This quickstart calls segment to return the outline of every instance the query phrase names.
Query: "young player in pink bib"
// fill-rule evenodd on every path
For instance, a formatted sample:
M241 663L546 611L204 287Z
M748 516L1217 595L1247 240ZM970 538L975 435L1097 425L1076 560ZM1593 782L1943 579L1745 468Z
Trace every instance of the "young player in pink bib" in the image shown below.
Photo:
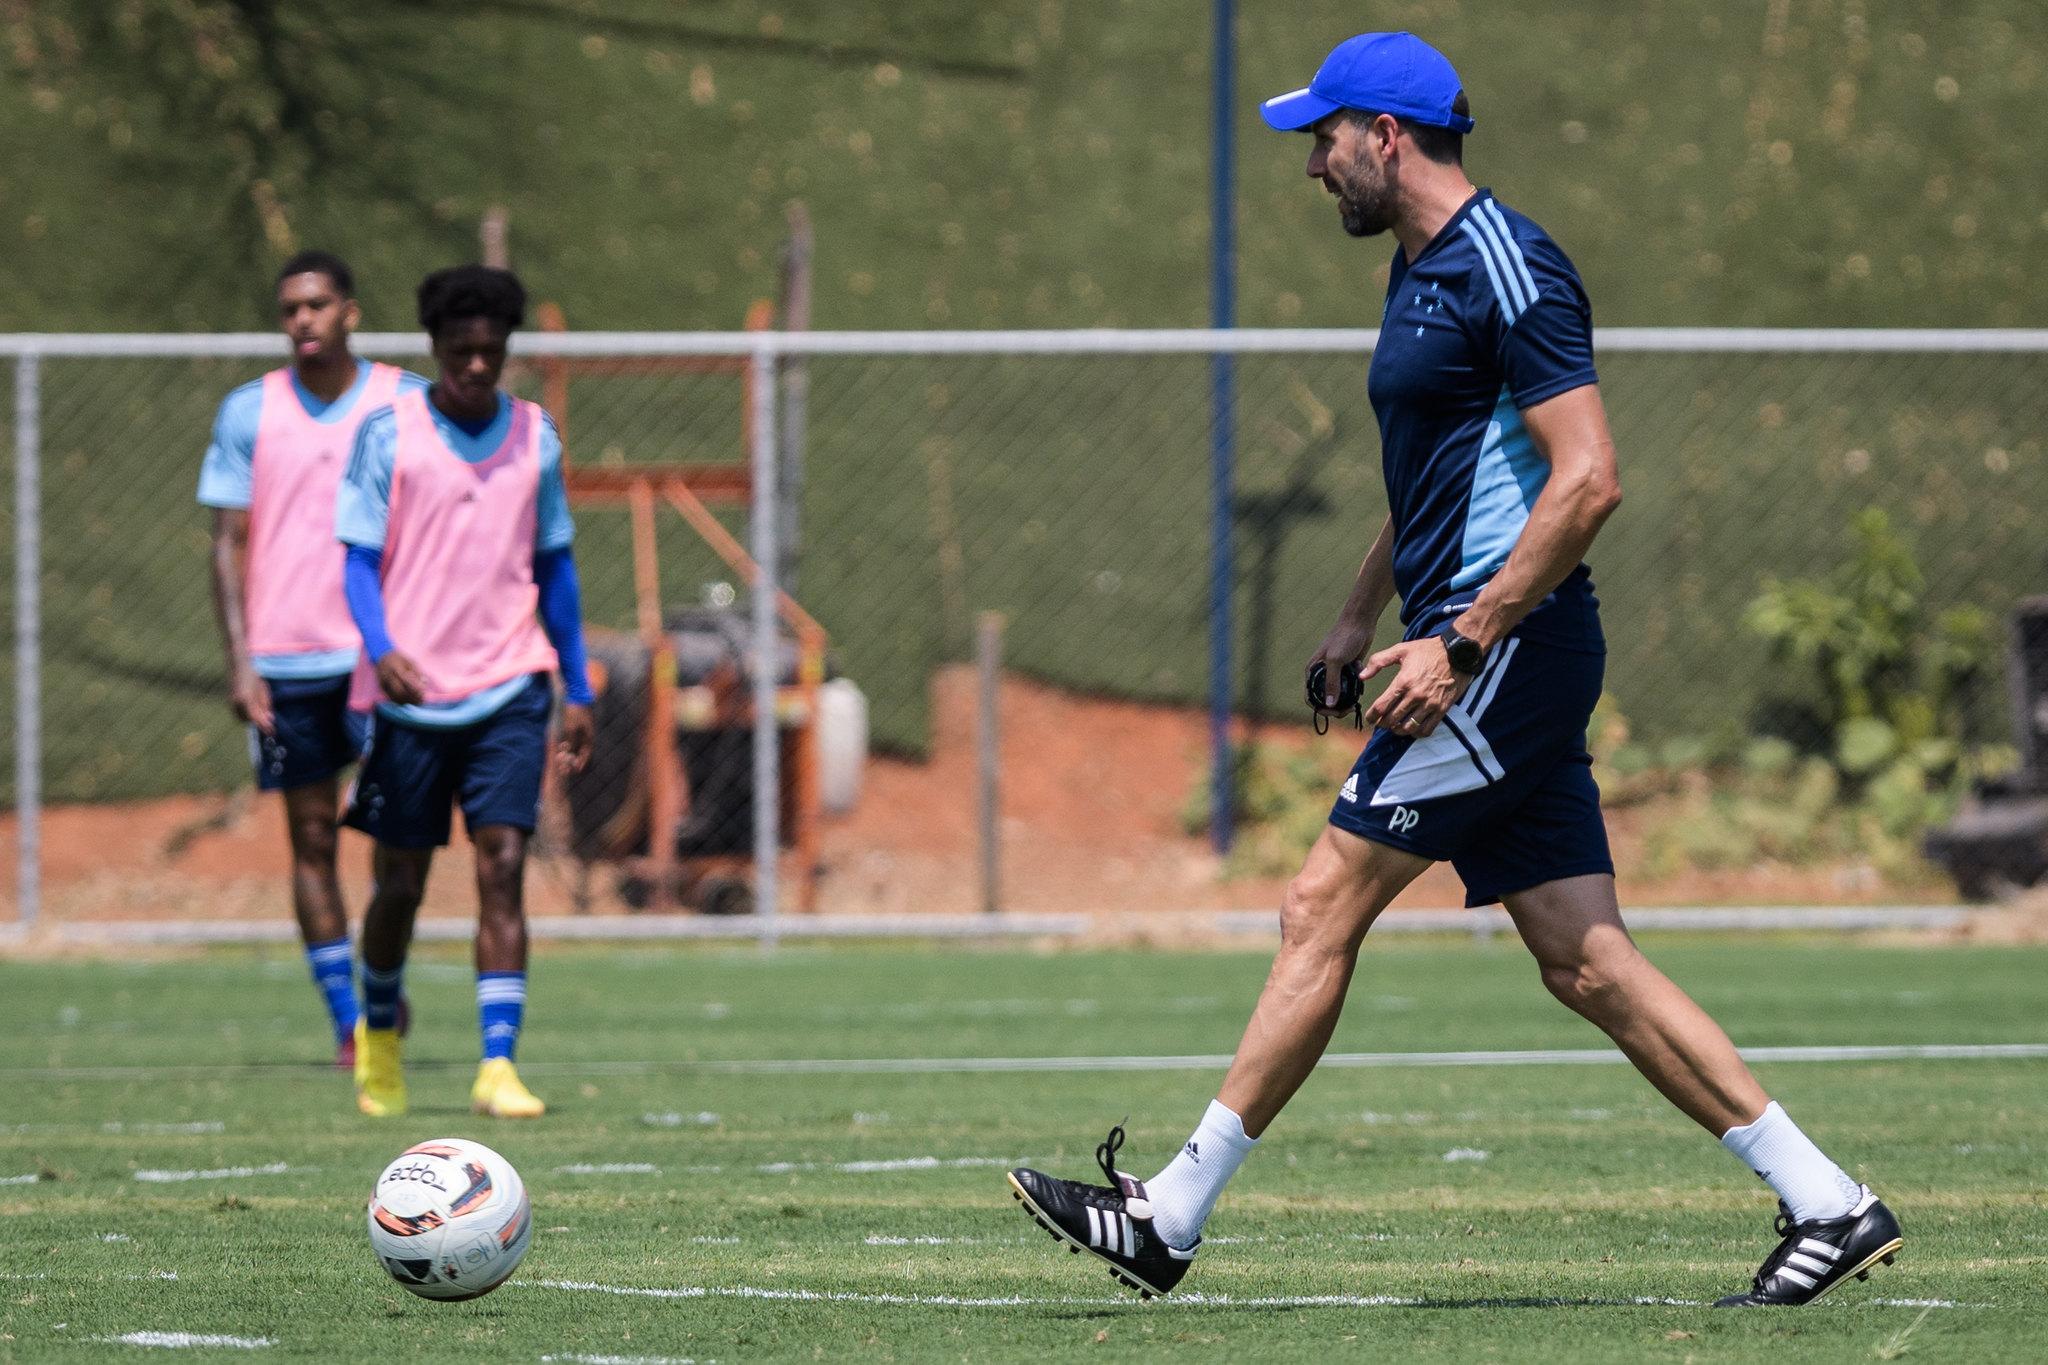
M565 697L555 759L572 772L587 759L593 732L560 436L540 407L497 390L510 333L523 322L525 291L509 272L471 265L435 272L420 285L419 309L441 373L431 389L405 393L366 420L358 433L335 510L335 532L347 546L345 593L364 651L352 684L356 705L374 709L369 745L343 818L376 838L375 887L363 931L363 1015L355 1069L359 1109L372 1116L401 1115L407 1108L397 1026L403 967L434 850L449 842L453 805L460 804L475 853L479 912L475 959L483 1058L471 1095L476 1111L498 1117L539 1117L546 1108L518 1079L513 1060L524 1012L527 957L523 880L527 841L537 821L553 697L548 675L560 671Z
M348 681L361 647L343 593L343 556L330 534L337 491L362 418L426 382L395 367L357 359L348 340L360 317L348 266L329 252L303 252L285 264L276 282L280 322L292 348L292 362L234 390L221 405L202 470L197 500L214 509L213 580L229 675L230 707L248 726L258 788L282 793L293 862L292 898L311 970L327 1004L341 1066L352 1066L358 1009L346 920L335 867L338 775L362 750L363 727L347 710Z

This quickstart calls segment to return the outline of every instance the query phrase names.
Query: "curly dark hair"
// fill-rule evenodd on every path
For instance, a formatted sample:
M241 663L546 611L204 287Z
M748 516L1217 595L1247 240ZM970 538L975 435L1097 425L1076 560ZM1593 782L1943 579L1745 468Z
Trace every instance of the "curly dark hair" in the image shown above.
M510 332L524 323L527 293L512 271L476 264L448 267L429 274L420 284L417 297L419 322L429 335L437 337L449 323L479 317L502 323Z
M337 292L344 298L355 297L353 274L347 263L336 254L322 250L312 249L297 252L282 265L274 283L280 285L287 279L300 274L317 273L326 275Z

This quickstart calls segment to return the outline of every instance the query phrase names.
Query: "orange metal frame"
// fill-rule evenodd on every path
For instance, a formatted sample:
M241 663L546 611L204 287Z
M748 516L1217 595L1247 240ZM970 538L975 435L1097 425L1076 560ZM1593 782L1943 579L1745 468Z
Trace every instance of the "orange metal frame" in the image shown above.
M710 510L710 502L747 503L753 490L749 462L575 466L568 458L569 381L576 376L696 373L731 374L742 380L743 450L752 450L754 369L747 357L677 356L669 357L541 357L529 362L540 372L544 404L565 434L564 474L572 501L629 508L631 518L638 633L651 653L650 701L644 751L647 765L649 856L635 861L654 887L653 909L664 909L678 880L708 876L743 876L752 869L752 857L730 854L680 859L675 850L676 835L688 811L687 777L676 744L676 666L673 650L662 627L656 517L658 500L668 503L745 585L757 581L760 567ZM817 716L828 636L822 626L785 592L777 591L777 615L795 634L799 648L798 680L778 692L775 723L789 722L791 741L783 793L775 794L792 813L789 835L796 864L799 910L815 911L820 871L819 842L820 797ZM751 693L716 698L712 723L739 727L753 724ZM773 325L773 305L757 300L746 315L747 330L765 330ZM560 308L546 303L538 310L545 330L567 330Z

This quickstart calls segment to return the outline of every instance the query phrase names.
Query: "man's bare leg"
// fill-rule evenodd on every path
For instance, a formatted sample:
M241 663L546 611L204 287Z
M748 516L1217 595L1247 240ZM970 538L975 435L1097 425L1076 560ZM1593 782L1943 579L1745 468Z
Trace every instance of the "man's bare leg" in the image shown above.
M1605 1032L1651 1084L1676 1107L1717 1137L1762 1115L1770 1099L1720 1026L1640 952L1621 921L1612 876L1591 875L1563 879L1506 897L1506 907L1525 945L1536 959L1544 985L1556 998Z
M1428 859L1331 827L1326 827L1287 890L1281 913L1282 945L1217 1098L1179 1154L1147 1184L1157 1232L1173 1247L1193 1247L1216 1198L1257 1139L1312 1072L1327 1046L1339 1018L1363 938L1374 921L1398 893L1431 865Z
M1428 859L1328 826L1311 850L1300 873L1289 883L1281 912L1282 944L1217 1099L1241 1118L1245 1133L1256 1140L1304 1082L1321 1057L1336 1026L1364 935L1394 897L1432 864Z
M348 923L336 869L338 785L333 777L285 790L282 794L292 858L293 907L303 942L310 946L348 938Z
M1718 1024L1644 957L1628 934L1619 913L1612 876L1598 875L1563 879L1506 897L1508 911L1552 995L1604 1031L1656 1089L1765 1179L1801 1222L1842 1217L1863 1198L1863 1189L1815 1145L1769 1097Z

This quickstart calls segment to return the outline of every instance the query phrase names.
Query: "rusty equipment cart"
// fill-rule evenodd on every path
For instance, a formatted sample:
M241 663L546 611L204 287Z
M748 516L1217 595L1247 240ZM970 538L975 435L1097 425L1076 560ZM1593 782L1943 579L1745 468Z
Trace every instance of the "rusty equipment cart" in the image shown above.
M568 810L571 851L583 865L581 904L587 904L588 874L600 863L614 868L620 893L631 908L660 911L681 905L720 915L752 911L752 771L748 755L755 715L747 661L757 646L744 613L712 608L665 613L661 599L656 519L665 504L746 584L755 582L758 565L711 511L713 503L746 504L753 488L749 463L565 464L566 485L573 503L625 508L630 514L637 629L632 632L592 630L589 639L598 734L590 766L558 784ZM820 869L819 690L825 678L827 633L792 597L778 592L779 639L768 644L780 657L775 719L782 748L781 828L798 910L814 910ZM743 450L751 449L754 374L747 358L730 356L558 357L534 358L546 405L569 441L571 380L581 376L731 374L742 383ZM764 301L749 310L749 330L772 326L773 307ZM543 327L562 329L560 310L541 309Z

